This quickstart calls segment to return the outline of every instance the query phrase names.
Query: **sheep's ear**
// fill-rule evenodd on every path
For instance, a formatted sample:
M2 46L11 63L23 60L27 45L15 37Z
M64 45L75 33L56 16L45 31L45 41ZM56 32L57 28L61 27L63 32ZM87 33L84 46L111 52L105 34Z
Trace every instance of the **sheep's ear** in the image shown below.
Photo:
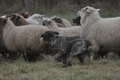
M7 19L5 18L4 19L3 17L2 22L4 25L7 21Z
M24 13L28 15L30 13L28 11Z
M86 12L90 13L90 9L87 9Z
M53 32L57 35L59 35L59 33L57 32Z
M96 9L96 11L100 11L100 9Z
M13 17L14 16L9 16L7 19L11 20Z

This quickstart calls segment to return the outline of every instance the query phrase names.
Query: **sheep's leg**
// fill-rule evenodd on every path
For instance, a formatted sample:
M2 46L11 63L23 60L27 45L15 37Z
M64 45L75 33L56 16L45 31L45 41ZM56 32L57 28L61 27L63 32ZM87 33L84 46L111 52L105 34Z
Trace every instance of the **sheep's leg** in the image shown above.
M100 46L94 38L88 37L87 39L91 42L93 46L90 46L88 49L88 50L90 54L90 57L93 61L94 59L98 54L97 53L99 49Z
M28 60L26 53L23 53L23 57L25 61L29 61Z
M116 51L116 52L118 55L120 59L120 51Z
M29 62L33 62L37 61L40 56L40 53L36 52L30 52L32 53L27 53L27 58Z
M3 58L7 58L7 53L3 52L0 52L0 54L1 54Z

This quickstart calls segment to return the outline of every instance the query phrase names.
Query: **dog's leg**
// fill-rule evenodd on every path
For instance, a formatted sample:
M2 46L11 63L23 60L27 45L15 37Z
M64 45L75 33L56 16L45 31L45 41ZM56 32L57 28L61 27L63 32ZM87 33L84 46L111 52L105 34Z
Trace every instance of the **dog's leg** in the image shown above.
M78 54L78 58L83 65L85 65L84 61L86 54L84 53L80 54Z
M53 58L56 60L58 60L60 56L61 57L63 54L61 52L57 52L59 53L55 54Z
M63 68L69 66L67 65L71 66L71 62L73 58L73 53L71 51L69 59L68 58L67 63L62 66Z

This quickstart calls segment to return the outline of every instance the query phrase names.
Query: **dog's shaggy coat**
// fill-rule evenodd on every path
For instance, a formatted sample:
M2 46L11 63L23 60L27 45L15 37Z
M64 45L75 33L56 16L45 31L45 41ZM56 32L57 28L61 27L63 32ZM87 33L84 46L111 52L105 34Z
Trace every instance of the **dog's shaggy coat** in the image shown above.
M66 58L64 59L63 60L63 65L64 63L63 67L66 67L71 64L71 63L73 56L77 55L80 61L84 64L83 59L84 61L85 55L86 57L88 47L91 46L91 42L83 38L77 36L73 37L64 37L58 36L59 33L58 32L48 31L46 33L42 34L43 39L44 41L48 41L48 42L50 45L54 53L56 53L54 57L55 60L57 60L61 57ZM67 55L71 56L68 58L68 61L67 59Z

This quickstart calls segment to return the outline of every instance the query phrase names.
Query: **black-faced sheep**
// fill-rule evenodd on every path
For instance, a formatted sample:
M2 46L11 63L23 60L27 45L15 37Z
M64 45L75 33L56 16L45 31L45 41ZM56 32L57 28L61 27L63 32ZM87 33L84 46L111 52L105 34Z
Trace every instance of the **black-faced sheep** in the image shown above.
M79 60L80 60L83 65L84 63L84 59L87 53L87 51L88 47L92 45L91 42L83 38L77 36L73 37L64 37L58 36L59 33L58 32L48 31L46 32L43 34L42 33L43 40L48 42L50 45L54 53L56 53L54 57L55 60L57 60L61 57L63 57L66 59L63 59L63 65L64 63L63 67L66 67L71 64L71 63L73 56L76 56L77 55ZM69 55L69 57L67 60L67 55Z
M81 17L79 16L77 17L72 20L74 24L75 22L76 24L77 25L81 25L80 22Z
M0 18L0 27L3 31L3 40L5 43L5 45L8 50L16 53L19 52L23 53L24 56L26 53L27 57L27 59L25 55L24 57L25 59L29 61L35 61L40 54L40 52L44 50L44 45L45 47L46 42L44 42L41 36L41 34L42 34L49 30L49 29L41 25L42 26L38 25L28 25L17 27L16 27L12 21L4 18Z
M66 27L64 28L68 27L72 27L71 23L66 19L61 18L55 15L56 16L51 17L52 21L53 20L57 23L58 27ZM61 25L60 26L60 24L61 24Z
M25 19L24 17L19 14L15 13L13 14L8 16L5 18L10 18L15 25L17 26L28 25L29 24Z
M51 19L50 18L46 18L43 22L43 25L48 28L52 31L60 32L59 33L60 36L65 36L69 37L74 36L81 36L82 30L81 26L77 26L66 28L62 28L58 27L56 23Z
M24 18L28 18L29 16L29 12L28 11L26 12L20 12L19 14L23 16Z
M120 28L120 17L110 18L101 18L99 14L99 10L101 9L96 9L92 7L87 6L87 7L82 8L81 11L78 11L77 15L81 17L80 24L81 22L81 28L82 26L83 30L82 36L89 40L90 40L93 45L93 46L89 48L91 52L95 53L92 55L96 55L99 50L103 50L99 47L101 46L104 50L104 51L111 52L109 51L117 52L120 58L120 32L119 34L120 30L119 32ZM94 57L95 56L91 57L94 58Z

